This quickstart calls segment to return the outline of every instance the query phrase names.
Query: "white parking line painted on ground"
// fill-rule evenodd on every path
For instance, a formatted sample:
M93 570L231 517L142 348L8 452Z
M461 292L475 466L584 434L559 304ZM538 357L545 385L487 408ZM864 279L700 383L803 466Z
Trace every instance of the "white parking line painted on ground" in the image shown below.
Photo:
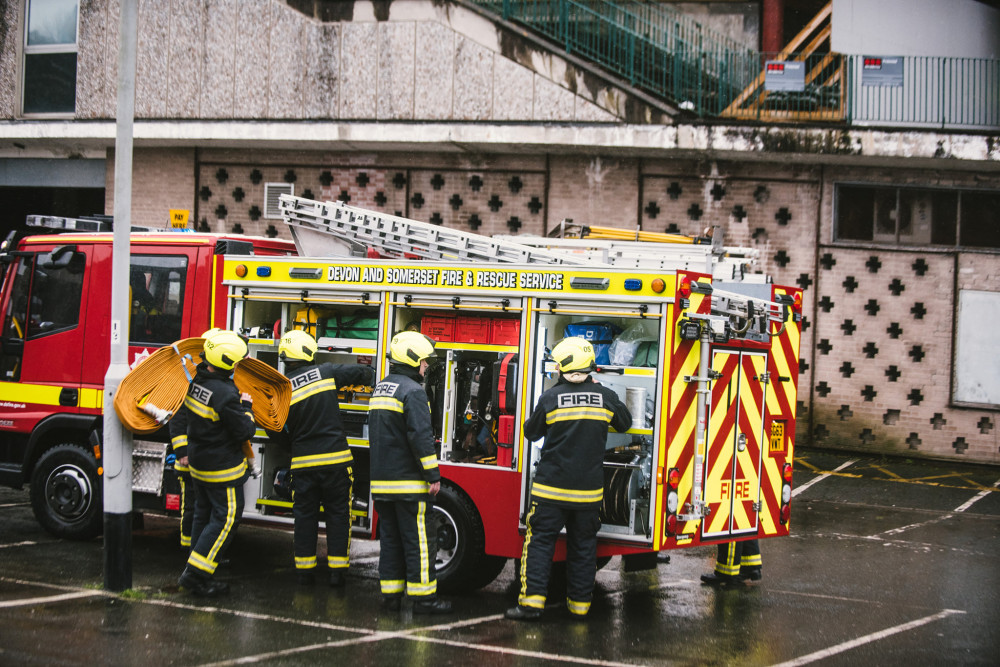
M14 503L0 504L0 509L19 507L26 507L30 504L26 502L21 502L19 503Z
M370 643L392 639L399 639L454 647L467 651L475 651L533 658L546 661L600 666L605 667L634 667L633 663L625 663L536 651L523 650L515 648L463 642L435 637L413 634L419 632L426 632L432 628L419 627L400 632L378 632L368 636L297 647L225 661L204 664L200 667L227 667L231 665L251 664L263 661L273 660L303 653Z
M916 528L925 527L933 524L942 522L953 517L955 514L948 514L928 520L884 531L877 535L895 535Z
M829 476L834 472L838 472L857 462L856 458L855 460L850 460L840 465L834 470L830 472L825 472L820 474L799 487L793 490L792 497L796 496L800 493L814 484Z
M226 614L241 618L292 624L306 627L340 631L357 634L372 634L376 631L362 628L311 621L287 617L239 610L189 604L160 599L145 599L136 601L138 602L179 609L218 614Z
M0 601L0 608L8 608L41 604L46 604L87 597L91 597L103 595L103 591L78 591L58 595L39 597L20 599L14 600Z
M983 490L975 496L964 503L954 510L956 513L965 511L975 503L988 495L993 491ZM996 487L1000 486L1000 479L991 486Z
M861 637L779 664L772 667L794 667L811 663L896 634L907 631L956 614L966 614L963 610L946 609L935 614Z
M462 649L533 658L546 661L613 667L635 667L633 663L616 662L582 657L518 649L510 647L495 646L480 644L472 644L439 638L418 636L412 636L406 638L423 642L450 646Z
M6 544L0 544L0 549L7 548L25 546L32 546L38 544L37 542L33 541L23 541L21 542L12 543Z

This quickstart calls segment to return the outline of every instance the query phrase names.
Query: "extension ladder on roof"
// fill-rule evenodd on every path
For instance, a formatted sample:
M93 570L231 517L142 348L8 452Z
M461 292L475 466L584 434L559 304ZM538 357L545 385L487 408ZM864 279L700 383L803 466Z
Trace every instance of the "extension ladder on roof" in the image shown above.
M290 228L299 254L306 256L319 256L363 254L370 249L384 256L449 261L470 261L577 266L620 265L671 270L683 269L686 261L692 262L689 269L710 274L724 282L716 286L712 309L713 315L736 320L743 318L748 328L751 321L784 321L787 317L787 303L772 302L765 276L745 276L743 272L744 261L756 251L747 250L747 257L733 255L734 263L719 263L719 258L726 256L717 240L711 245L652 243L653 251L638 250L631 257L632 265L624 261L625 252L609 252L608 248L594 252L573 253L567 247L556 251L538 248L528 244L552 245L569 240L515 237L528 243L513 242L510 237L492 238L350 206L340 202L320 202L288 195L281 195L279 205L283 218ZM583 247L593 246L595 242L584 240ZM656 257L674 254L674 259ZM688 253L683 262L681 253ZM614 244L627 247L626 243Z
M522 245L511 241L496 239L346 205L340 202L320 202L282 194L278 203L284 219L289 226L300 255L348 254L359 249L370 248L383 255L394 257L417 257L434 260L485 261L509 263L582 265L591 264L590 260Z

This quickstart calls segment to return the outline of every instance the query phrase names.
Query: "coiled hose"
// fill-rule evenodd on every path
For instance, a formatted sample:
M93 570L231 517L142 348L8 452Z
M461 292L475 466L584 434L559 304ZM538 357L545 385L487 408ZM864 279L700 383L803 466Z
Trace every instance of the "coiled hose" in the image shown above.
M247 393L253 398L252 410L257 425L272 431L281 431L287 418L291 397L291 383L285 376L264 362L248 356L236 364L233 378L238 390Z
M153 433L166 424L182 405L204 344L204 338L197 337L182 340L156 351L130 371L122 381L114 399L114 407L119 418L128 430L137 435ZM258 359L247 357L235 365L233 380L237 389L250 395L253 400L252 411L257 425L267 429L277 431L282 429L287 418L291 395L291 384L285 376Z
M162 427L179 409L187 393L190 379L194 377L198 356L203 349L204 338L187 338L157 350L132 369L121 382L114 399L114 408L123 425L134 434L141 435L153 433Z

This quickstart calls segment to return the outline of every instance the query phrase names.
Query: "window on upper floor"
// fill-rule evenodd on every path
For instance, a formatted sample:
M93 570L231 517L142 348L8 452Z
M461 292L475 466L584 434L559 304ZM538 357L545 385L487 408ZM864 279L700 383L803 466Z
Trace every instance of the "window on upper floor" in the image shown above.
M836 190L834 240L839 241L853 241L911 245L1000 249L1000 191L932 189L928 188L838 184Z
M22 111L25 115L36 114L62 114L75 112L75 101L77 70L78 0L26 0L25 12L24 56L22 74Z

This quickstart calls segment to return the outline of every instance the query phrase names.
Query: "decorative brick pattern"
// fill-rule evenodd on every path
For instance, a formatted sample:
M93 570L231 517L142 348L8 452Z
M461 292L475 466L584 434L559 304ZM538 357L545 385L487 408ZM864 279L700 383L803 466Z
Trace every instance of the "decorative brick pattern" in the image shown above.
M281 238L291 238L282 222L262 217L265 183L293 183L297 195L324 201L343 201L351 205L486 235L521 233L544 235L544 211L545 175L537 172L483 171L472 172L467 170L374 168L320 164L303 166L259 165L252 167L222 166L205 161L199 168L199 217L211 231L232 232L237 224L248 235L266 235L273 225ZM219 184L219 175L225 173L226 187Z

